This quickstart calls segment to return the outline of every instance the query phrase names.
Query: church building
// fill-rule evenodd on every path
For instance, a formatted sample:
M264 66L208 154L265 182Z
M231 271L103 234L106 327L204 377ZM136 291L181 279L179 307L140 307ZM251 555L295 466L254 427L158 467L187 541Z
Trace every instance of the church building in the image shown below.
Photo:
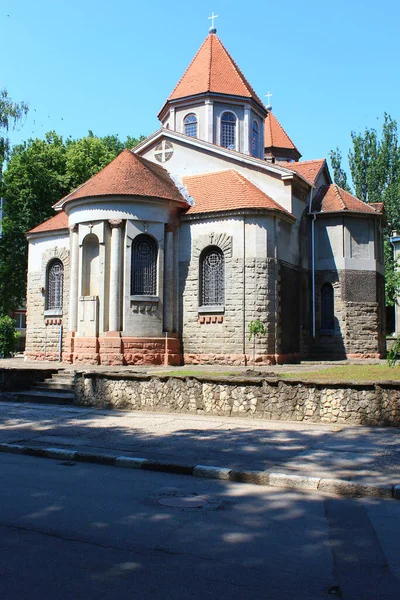
M214 26L158 114L161 127L132 150L124 150L113 162L53 206L57 214L29 232L26 359L61 360L65 363L115 365L213 364L246 365L253 361L248 323L258 320L265 326L265 334L256 338L256 362L261 365L291 362L306 358L381 357L384 352L384 278L382 232L382 204L365 204L333 183L325 159L301 161L301 154L277 119L270 105L265 106L220 40Z

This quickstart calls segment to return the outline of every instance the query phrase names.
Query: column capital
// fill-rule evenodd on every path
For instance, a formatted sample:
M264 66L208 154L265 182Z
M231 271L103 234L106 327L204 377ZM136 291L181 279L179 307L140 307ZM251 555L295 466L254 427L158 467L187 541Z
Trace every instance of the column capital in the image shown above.
M76 224L72 224L68 226L68 228L71 233L79 231L78 230L78 224L74 223Z
M108 222L111 228L117 228L121 227L123 221L121 220L123 219L109 219Z

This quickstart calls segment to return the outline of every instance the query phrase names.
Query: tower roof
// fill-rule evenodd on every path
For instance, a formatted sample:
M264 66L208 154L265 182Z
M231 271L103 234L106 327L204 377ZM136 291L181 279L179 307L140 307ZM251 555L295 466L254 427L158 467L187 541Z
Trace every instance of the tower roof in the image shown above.
M78 199L100 196L139 196L154 197L174 201L186 206L187 204L167 172L164 168L144 158L140 157L126 148L108 165L90 179L57 203L54 208L60 208L67 202Z
M301 154L296 147L271 110L269 110L265 120L264 137L264 146L266 150L282 149L293 154L293 159L298 160L301 156Z
M237 65L215 33L210 33L205 40L168 99L169 101L209 92L250 98L263 107L263 104L240 70Z

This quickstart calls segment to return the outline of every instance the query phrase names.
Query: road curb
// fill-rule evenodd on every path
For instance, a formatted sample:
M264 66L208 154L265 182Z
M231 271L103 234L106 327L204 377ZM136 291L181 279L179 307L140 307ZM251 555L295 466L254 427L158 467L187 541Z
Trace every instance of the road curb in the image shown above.
M204 465L187 465L153 460L137 457L117 456L50 447L29 446L18 444L0 443L0 452L27 455L36 457L58 459L126 468L164 472L229 481L290 489L317 491L347 497L367 497L400 499L400 484L366 484L337 479L329 479L284 473L248 470L240 471L224 467Z

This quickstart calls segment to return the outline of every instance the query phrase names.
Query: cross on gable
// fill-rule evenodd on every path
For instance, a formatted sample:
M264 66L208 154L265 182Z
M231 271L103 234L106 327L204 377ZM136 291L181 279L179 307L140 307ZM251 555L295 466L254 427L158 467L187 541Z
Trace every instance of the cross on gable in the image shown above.
M173 144L168 141L164 140L155 148L154 155L157 161L163 163L167 161L172 157L173 153Z
M268 91L268 93L264 95L268 98L268 104L270 104L270 98L271 98L273 94Z

